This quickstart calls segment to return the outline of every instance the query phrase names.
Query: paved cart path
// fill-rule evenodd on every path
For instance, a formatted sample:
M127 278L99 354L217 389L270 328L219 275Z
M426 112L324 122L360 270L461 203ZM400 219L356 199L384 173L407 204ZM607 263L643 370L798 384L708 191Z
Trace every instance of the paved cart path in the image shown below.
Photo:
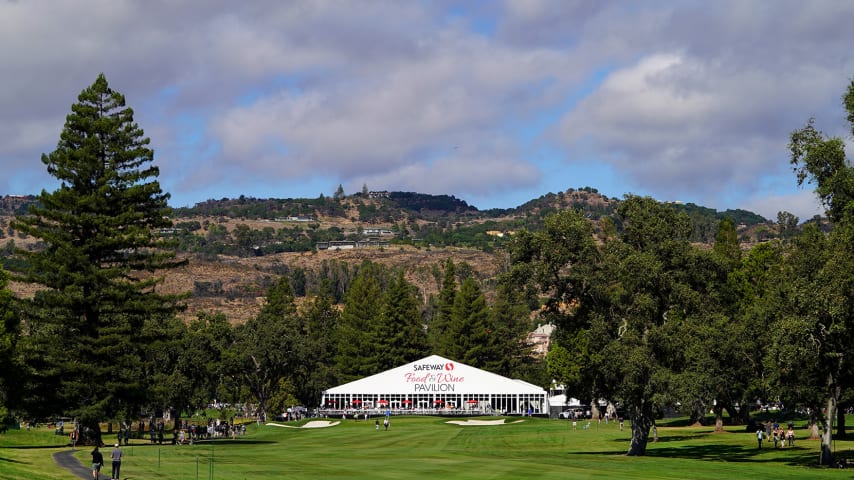
M74 455L74 450L64 450L53 454L53 458L56 463L69 471L79 478L90 480L92 480L92 474L91 465L83 465ZM108 466L102 467L99 477L99 479L109 480L109 471L105 476L103 468L110 469L109 464Z

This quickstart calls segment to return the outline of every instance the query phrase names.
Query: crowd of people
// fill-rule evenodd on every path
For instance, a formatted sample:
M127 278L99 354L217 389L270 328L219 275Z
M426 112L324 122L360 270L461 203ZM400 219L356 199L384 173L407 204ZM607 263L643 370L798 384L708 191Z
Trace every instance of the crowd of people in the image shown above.
M118 445L129 445L131 438L149 439L150 444L163 444L168 431L172 429L172 438L166 441L173 444L191 443L198 440L225 437L235 438L246 433L246 428L244 424L236 423L233 416L228 420L224 420L209 418L202 423L183 420L178 420L174 426L169 429L163 420L151 418L148 422L141 420L138 424L138 432L135 436L132 425L125 422L120 423L118 432L116 432L116 440ZM69 444L72 448L76 448L80 440L80 423L75 419L68 434ZM48 425L58 435L66 435L66 424L62 419ZM26 425L28 431L32 425L29 421ZM294 415L291 419L296 420L302 417Z
M774 442L774 448L794 447L795 433L793 424L790 422L787 430L775 420L770 422L759 424L756 432L758 447L761 450L763 440L767 439Z
M218 419L208 419L206 423L201 425L185 421L181 421L177 428L177 435L175 441L177 445L190 444L203 439L220 438L235 438L246 434L246 429L245 424L235 424L233 417L230 421L222 421Z

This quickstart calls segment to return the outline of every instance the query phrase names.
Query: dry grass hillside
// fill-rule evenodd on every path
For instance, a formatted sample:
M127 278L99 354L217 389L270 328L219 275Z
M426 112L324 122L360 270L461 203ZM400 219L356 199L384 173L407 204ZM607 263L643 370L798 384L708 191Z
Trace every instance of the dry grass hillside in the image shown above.
M268 253L262 256L242 257L221 255L217 257L198 255L186 256L187 266L165 273L164 283L159 287L164 293L191 293L183 318L192 319L200 312L222 312L233 322L240 323L257 314L261 307L265 286L270 285L279 273L300 267L308 271L318 271L323 262L332 260L357 265L367 259L390 266L403 268L409 281L417 286L425 299L439 290L433 268L451 257L457 263L466 262L479 278L492 278L507 264L506 256L498 247L495 253L486 253L480 249L440 248L416 248L412 246L393 246L384 248L366 248L351 250L324 250L302 253ZM310 224L264 219L240 218L241 214L225 214L235 201L213 202L211 210L197 209L190 215L176 218L176 222L198 222L202 233L215 224L232 234L242 225L254 231L294 227L328 229L335 227L344 235L352 235L368 228L392 229L393 224L375 221L379 219L422 227L436 224L436 220L405 209L394 210L382 201L363 197L348 197L339 201L344 213L324 216L319 208ZM613 211L617 201L601 195L594 190L587 188L544 195L500 217L467 210L459 217L451 213L442 218L448 225L473 225L488 221L517 225L519 219L536 218L549 212L568 208L583 209L592 221ZM7 230L11 213L28 199L7 196L0 198L0 206L6 215L0 214L0 229L7 236L0 239L0 247L6 246L13 239L16 247L29 248L35 239L22 237ZM745 250L756 243L778 236L775 227L764 223L739 226L739 236ZM386 207L392 213L384 216L368 216L369 221L360 220L359 206L372 208L376 211ZM28 285L12 284L12 290L19 296L31 295L35 287ZM214 291L206 289L204 294L194 296L198 284L216 284ZM238 202L239 207L252 206L252 201ZM712 215L708 210L695 210L695 214ZM707 220L712 227L717 221Z
M158 289L163 293L190 293L190 298L186 301L187 309L181 315L186 321L195 318L199 312L222 313L233 323L240 323L257 314L263 303L263 296L237 296L193 297L194 287L197 282L206 283L220 282L224 292L243 290L263 293L264 287L277 279L277 275L270 272L280 271L282 266L292 268L301 267L308 271L317 271L324 260L332 260L357 265L366 259L389 266L404 269L407 280L418 287L424 299L438 291L438 286L431 272L434 265L441 265L449 256L456 262L467 262L481 279L495 276L506 262L503 254L490 254L472 249L439 248L419 249L409 246L394 246L389 248L366 248L351 250L326 250L315 252L274 254L257 257L240 257L220 256L214 260L207 260L200 256L186 255L187 265L178 269L162 272L164 280ZM272 223L264 220L219 219L199 218L198 220L221 224L231 231L239 224L244 224L254 229L260 229ZM12 282L11 288L15 295L22 297L31 296L37 286ZM14 237L15 247L26 248L34 243L34 238ZM347 225L348 220L342 220L341 229L353 229L356 225ZM0 218L0 224L8 225L9 217ZM0 245L6 245L11 237L0 239Z
M275 266L301 267L307 270L317 271L324 260L335 260L357 265L366 260L404 269L407 279L418 287L424 299L438 291L438 287L431 273L433 265L440 264L450 257L456 262L467 262L481 276L485 278L496 274L504 263L501 256L473 250L445 249L418 250L410 247L404 248L395 247L387 249L368 248L353 250L321 251L314 253L284 253L259 257L221 257L215 261L205 261L194 257L189 259L187 266L166 273L165 280L161 288L164 293L192 292L195 282L207 282L220 281L224 290L251 289L256 286L268 284L278 277L268 272ZM233 298L219 297L197 298L190 297L187 302L188 309L181 315L186 319L194 319L198 312L222 312L233 322L240 323L257 314L263 303L263 297L247 298L243 297Z

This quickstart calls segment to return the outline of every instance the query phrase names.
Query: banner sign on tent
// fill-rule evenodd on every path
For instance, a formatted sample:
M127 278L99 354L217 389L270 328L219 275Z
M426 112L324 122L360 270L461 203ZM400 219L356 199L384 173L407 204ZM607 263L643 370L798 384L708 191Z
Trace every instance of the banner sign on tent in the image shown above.
M461 384L465 381L465 377L452 373L455 368L453 361L445 363L412 363L413 371L404 373L404 380L407 385L412 385L413 391L417 393L432 392L454 392L457 385Z

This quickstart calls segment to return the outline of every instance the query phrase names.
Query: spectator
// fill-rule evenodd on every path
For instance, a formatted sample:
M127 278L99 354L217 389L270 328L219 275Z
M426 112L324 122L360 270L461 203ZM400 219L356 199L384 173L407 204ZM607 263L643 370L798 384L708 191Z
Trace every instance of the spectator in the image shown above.
M120 448L120 444L116 443L111 453L112 465L112 471L111 480L120 480L120 473L122 457L123 453Z
M104 460L102 454L99 450L98 446L95 446L93 451L91 452L92 460L92 474L94 480L99 480L99 472L103 465Z

